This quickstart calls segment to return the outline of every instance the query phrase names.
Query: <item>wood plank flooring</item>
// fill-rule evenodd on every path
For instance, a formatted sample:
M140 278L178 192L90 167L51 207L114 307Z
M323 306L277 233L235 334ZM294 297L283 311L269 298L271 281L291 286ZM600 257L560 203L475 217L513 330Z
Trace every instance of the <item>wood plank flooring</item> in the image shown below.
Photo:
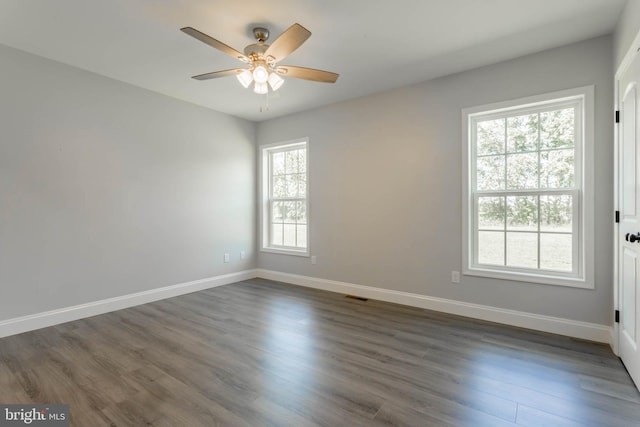
M73 426L368 426L457 426L486 427L640 426L640 396L622 365L608 346L387 303L346 298L342 295L258 279L254 279L40 330L0 339L0 403L69 403Z

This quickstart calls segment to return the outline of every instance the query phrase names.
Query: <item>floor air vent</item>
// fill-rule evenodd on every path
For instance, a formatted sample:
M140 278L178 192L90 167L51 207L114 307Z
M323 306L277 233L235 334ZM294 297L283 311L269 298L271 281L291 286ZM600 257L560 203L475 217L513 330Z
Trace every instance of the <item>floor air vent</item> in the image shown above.
M368 298L360 297L352 295L346 295L345 298L353 299L361 301L368 301Z

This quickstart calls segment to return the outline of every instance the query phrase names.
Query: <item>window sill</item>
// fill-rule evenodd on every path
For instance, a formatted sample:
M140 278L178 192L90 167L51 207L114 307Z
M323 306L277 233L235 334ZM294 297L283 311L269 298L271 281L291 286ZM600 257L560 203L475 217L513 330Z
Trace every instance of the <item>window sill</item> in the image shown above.
M593 290L595 287L592 282L571 276L566 276L540 273L538 274L527 272L507 271L492 269L489 267L474 267L463 270L463 275L514 281L525 282L537 285L543 284L548 285L587 289Z
M309 257L309 250L303 250L287 249L267 247L262 247L261 252L271 253L283 255L287 255L303 257Z

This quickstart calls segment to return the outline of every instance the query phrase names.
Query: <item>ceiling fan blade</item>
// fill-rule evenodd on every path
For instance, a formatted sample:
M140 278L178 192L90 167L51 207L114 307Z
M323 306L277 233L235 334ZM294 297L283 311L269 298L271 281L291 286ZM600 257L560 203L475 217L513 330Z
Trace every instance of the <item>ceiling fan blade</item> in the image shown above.
M250 62L250 59L242 53L223 43L191 27L185 27L180 30L193 37L210 46L219 50L224 53L233 57L243 62L248 63Z
M280 36L278 36L266 51L263 56L270 62L275 62L280 61L288 56L299 47L311 36L311 32L299 24L296 23L283 32Z
M212 72L194 76L191 78L198 80L207 80L216 78L223 77L230 75L236 75L245 70L244 68L234 68L236 69L231 69Z
M321 70L302 67L294 66L289 66L283 65L276 68L277 73L284 76L320 82L331 83L335 83L339 76L339 74Z

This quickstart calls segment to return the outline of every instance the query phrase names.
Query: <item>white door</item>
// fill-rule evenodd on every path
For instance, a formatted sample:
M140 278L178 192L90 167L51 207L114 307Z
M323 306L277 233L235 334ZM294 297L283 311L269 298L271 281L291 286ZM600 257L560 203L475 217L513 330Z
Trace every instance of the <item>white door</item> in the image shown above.
M619 201L620 210L619 263L619 308L620 314L619 337L619 354L636 385L640 388L640 218L640 86L640 54L636 54L632 63L622 75L619 81L619 94L620 118L619 130L620 152L619 166L620 170Z

